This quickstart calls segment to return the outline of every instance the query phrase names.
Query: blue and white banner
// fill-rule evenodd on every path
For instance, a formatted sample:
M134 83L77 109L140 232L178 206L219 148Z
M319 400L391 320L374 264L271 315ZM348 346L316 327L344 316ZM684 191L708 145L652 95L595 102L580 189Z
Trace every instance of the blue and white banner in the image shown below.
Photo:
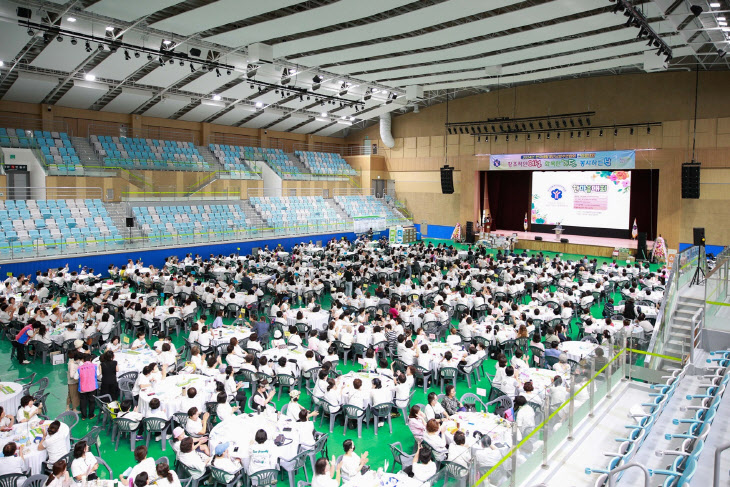
M621 151L607 151L564 153L522 154L513 154L491 155L489 170L520 170L539 171L562 170L626 170L635 168L635 150L623 150Z

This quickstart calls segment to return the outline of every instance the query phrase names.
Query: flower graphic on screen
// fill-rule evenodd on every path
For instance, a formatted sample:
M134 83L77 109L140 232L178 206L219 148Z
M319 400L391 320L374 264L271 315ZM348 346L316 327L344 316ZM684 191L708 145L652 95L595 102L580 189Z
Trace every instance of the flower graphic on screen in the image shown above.
M498 159L494 159L493 162L493 166L496 167L500 167L501 163L502 162Z

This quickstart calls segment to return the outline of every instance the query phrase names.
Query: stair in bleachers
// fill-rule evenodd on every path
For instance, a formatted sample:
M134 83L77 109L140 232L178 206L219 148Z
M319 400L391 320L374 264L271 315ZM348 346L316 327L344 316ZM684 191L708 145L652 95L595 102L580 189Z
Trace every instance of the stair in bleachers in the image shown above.
M333 199L326 199L325 201L327 205L334 209L340 219L344 221L348 221L352 219L337 202Z
M247 220L251 220L252 224L253 225L260 228L266 225L265 220L261 216L259 212L250 204L249 200L241 200L239 205L244 211L246 215Z
M81 137L72 137L72 142L76 150L82 165L83 165L87 173L91 169L98 169L102 167L102 162L98 155L90 145L87 138Z
M141 230L136 226L130 229L126 227L126 218L133 216L129 211L127 205L123 203L107 203L106 206L109 216L121 232L123 238L127 239L131 237L133 242L137 241L143 237Z
M359 195L353 196L335 196L334 200L343 210L349 217L378 216L385 215L388 225L407 225L412 224L400 214L396 212L390 207L383 202L383 200L370 195L367 196Z
M211 170L220 170L224 169L222 164L219 163L214 154L210 151L208 147L204 146L197 146L198 152L202 155L204 160L209 164Z
M286 153L286 154L291 162L292 162L293 166L297 167L302 174L310 174L312 173L308 167L300 161L298 157L296 157L295 153Z

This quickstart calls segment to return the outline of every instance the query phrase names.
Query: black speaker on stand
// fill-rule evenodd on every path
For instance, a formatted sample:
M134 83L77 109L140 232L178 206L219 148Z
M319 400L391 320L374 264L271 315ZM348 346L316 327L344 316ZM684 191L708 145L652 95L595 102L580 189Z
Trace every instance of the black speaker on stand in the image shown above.
M703 269L701 259L707 257L702 257L702 253L700 253L697 258L697 266L694 274L692 279L690 283L690 287L696 284L702 284L706 277ZM693 242L695 246L705 247L705 229L703 228L697 227L693 229Z
M699 199L700 195L700 163L693 162L689 163L682 163L682 199Z
M474 223L471 221L467 221L466 226L466 235L465 242L468 244L472 244L476 243L476 237L474 233Z
M637 255L636 253L637 260L647 260L647 247L646 243L647 237L647 232L639 232L637 238Z
M446 165L440 169L442 194L454 194L453 175L453 167Z

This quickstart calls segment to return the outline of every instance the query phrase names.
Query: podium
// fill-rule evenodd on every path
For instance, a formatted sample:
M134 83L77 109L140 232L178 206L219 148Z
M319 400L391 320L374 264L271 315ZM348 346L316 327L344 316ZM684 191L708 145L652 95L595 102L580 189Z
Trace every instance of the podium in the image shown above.
M563 228L559 223L557 226L553 228L553 229L555 233L555 241L558 242L562 239L561 238L563 232Z

